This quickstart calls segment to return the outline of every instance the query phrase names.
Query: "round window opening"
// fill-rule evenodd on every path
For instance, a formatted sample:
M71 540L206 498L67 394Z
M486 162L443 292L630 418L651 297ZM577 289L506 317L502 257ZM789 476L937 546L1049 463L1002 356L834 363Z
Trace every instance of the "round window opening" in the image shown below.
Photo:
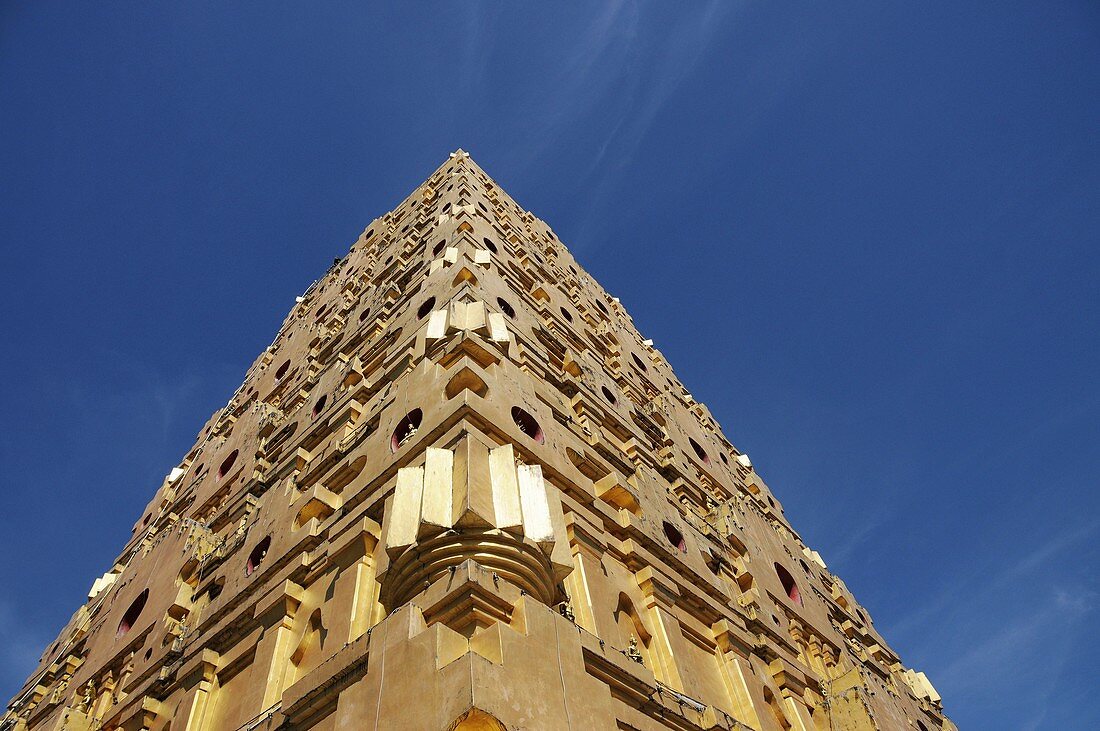
M706 464L710 464L710 459L708 455L701 445L692 438L689 437L689 443L698 458Z
M312 412L312 416L315 418L324 410L327 400L327 393L326 395L322 395L315 405Z
M488 238L484 238L483 241L486 247L490 251L495 254L498 253L497 246Z
M126 634L133 628L142 612L148 600L149 590L145 589L133 601L124 614L118 626L116 637L120 637Z
M417 408L407 414L398 424L391 437L391 451L395 453L415 435L421 424L423 416L421 409Z
M283 362L276 371L275 376L276 380L281 380L286 374L289 369L290 365L290 361L289 359Z
M687 551L686 543L682 533L678 528L668 521L662 523L665 536L669 543L675 547L683 553Z
M515 405L511 410L511 417L522 433L530 437L537 443L542 444L545 442L545 436L541 427L536 419L530 413Z
M608 402L612 404L616 404L617 400L614 394L605 386L601 386L601 390L603 395Z
M422 319L432 311L436 301L435 297L431 297L421 305L417 312L418 319Z
M245 573L248 577L259 567L264 560L270 548L271 540L270 536L264 538L254 547L247 560Z
M370 312L370 308L366 308L359 316L359 322L365 321L369 316Z
M217 476L219 480L225 477L231 470L239 454L239 450L233 450L223 462L219 468Z
M514 318L515 314L515 310L507 301L502 298L498 297L497 299L497 303L500 308L502 312L510 318Z
M446 242L445 240L440 240L433 249L433 255L439 255L443 250L445 246Z
M563 307L559 307L561 313L566 320L573 323L573 316Z
M645 364L636 354L632 353L631 355L633 360L638 367L645 373L648 369Z
M777 563L773 565L779 578L784 591L789 599L793 602L800 605L802 604L799 588L792 575L782 566Z

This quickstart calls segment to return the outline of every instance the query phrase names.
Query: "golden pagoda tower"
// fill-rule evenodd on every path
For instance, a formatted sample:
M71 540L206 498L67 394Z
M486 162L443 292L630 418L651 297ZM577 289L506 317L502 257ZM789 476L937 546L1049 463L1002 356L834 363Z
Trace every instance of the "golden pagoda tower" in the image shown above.
M903 666L845 585L800 538L751 462L726 439L709 411L683 387L660 352L639 334L623 307L584 272L547 225L520 207L460 149L395 209L370 224L349 251L299 297L272 343L252 365L234 396L201 429L193 446L160 485L113 566L99 579L7 710L0 731L492 730L558 731L954 729L927 677Z

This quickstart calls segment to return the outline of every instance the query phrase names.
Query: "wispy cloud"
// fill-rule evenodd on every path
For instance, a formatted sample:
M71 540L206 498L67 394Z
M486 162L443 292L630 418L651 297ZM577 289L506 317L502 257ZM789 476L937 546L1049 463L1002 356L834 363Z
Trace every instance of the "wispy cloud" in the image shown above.
M1042 568L1057 555L1095 536L1100 526L1100 521L1095 520L1071 530L1062 531L1052 536L1045 542L1013 560L1004 556L991 556L986 564L975 566L973 570L958 576L941 588L932 600L923 604L916 610L892 625L891 633L898 636L913 633L924 634L927 627L945 614L959 612L963 604L971 597L985 597L999 592L1019 582L1028 575ZM1022 543L1020 547L1034 546L1034 542ZM994 561L993 567L987 564Z
M1069 649L1077 643L1082 625L1098 606L1096 592L1072 593L1057 588L1048 595L1037 597L1033 611L1000 628L954 660L940 675L936 682L943 688L948 688L955 699L978 699L1002 696L1007 693L1025 694L1030 715L1022 721L1021 728L1029 731L1040 728L1046 719L1050 700L1059 687L1061 676L1069 660Z
M828 555L822 558L839 566L844 564L857 555L863 545L882 527L889 524L895 516L895 511L884 509L880 511L863 517L862 521L846 526L845 536L838 545L830 550ZM856 511L852 510L846 514L851 515Z
M1100 521L1094 520L1049 536L1043 543L1020 541L1021 553L1015 556L993 556L943 586L932 599L894 625L885 628L885 635L896 640L908 636L919 649L917 654L927 658L938 657L941 669L930 678L942 694L956 703L966 703L972 711L996 704L1003 713L1007 697L1022 715L1020 729L1043 728L1051 699L1059 689L1059 680L1074 649L1082 642L1083 633L1100 607L1100 594L1074 584L1072 590L1053 568L1067 554L1094 540L1100 528Z

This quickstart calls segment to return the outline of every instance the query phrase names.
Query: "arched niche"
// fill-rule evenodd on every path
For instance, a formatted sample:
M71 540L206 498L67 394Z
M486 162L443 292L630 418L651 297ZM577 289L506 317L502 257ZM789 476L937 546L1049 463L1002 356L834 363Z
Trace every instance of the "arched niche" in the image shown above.
M493 716L485 712L475 708L463 714L448 727L447 731L507 731L506 726Z

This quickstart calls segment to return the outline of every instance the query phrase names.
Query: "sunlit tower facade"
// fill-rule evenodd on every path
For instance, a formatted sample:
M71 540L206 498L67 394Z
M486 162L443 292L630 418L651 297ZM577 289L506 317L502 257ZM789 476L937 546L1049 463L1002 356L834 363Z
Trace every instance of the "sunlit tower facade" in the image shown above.
M371 222L349 251L298 298L271 345L256 359L232 399L201 428L194 445L161 483L114 564L101 576L9 707L0 731L201 731L401 729L405 731L734 729L824 731L954 729L927 677L903 666L845 585L801 539L749 459L729 442L706 407L684 388L659 350L639 333L623 306L583 271L547 225L520 207L460 149L394 210Z

